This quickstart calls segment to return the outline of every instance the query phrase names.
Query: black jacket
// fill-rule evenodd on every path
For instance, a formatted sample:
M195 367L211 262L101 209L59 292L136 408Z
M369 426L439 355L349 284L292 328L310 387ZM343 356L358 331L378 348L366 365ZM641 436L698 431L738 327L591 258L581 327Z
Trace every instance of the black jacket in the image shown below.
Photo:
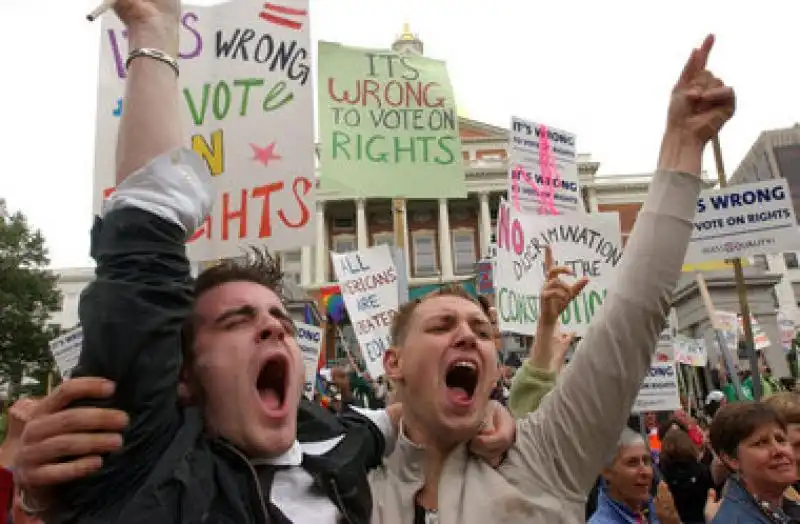
M180 524L264 524L270 521L262 503L259 482L246 457L227 441L207 437L199 409L179 409L177 394L180 359L181 328L193 304L189 261L185 255L184 233L178 226L139 209L124 209L110 212L103 220L97 219L92 232L92 255L97 261L96 280L90 284L81 299L79 312L83 328L83 349L74 376L101 376L117 382L115 396L105 405L126 411L132 419L124 435L124 450L105 458L102 471L87 478L58 488L56 505L47 522ZM382 461L384 439L376 425L354 412L338 417L311 403L303 402L298 419L298 441L322 441L345 433L345 438L327 454L317 457L304 456L303 465L345 516L344 523L369 523L372 503L366 473Z
M714 487L712 478L709 468L697 460L690 460L675 462L667 462L663 460L659 466L672 495L682 523L686 524L705 523L703 512L707 498L708 490Z

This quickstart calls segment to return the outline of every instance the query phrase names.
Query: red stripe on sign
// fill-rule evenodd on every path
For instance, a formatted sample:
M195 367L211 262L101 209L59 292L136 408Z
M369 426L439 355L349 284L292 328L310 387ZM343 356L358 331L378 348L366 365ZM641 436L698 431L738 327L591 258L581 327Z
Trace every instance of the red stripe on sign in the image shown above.
M296 22L291 20L266 13L262 13L258 16L264 20L268 22L273 23L280 26L286 27L297 30L302 28L302 23Z
M306 10L288 7L275 4L271 3L264 4L264 8L270 10L283 14L288 15L304 16L308 13Z

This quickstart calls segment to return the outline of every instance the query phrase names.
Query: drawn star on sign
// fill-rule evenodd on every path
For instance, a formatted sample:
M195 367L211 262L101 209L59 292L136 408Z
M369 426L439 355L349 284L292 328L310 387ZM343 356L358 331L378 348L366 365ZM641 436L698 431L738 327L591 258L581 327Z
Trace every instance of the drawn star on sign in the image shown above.
M265 167L269 167L269 162L273 160L281 160L282 156L276 154L275 151L277 142L274 141L267 146L262 148L252 143L250 145L253 150L253 156L252 160L262 163Z

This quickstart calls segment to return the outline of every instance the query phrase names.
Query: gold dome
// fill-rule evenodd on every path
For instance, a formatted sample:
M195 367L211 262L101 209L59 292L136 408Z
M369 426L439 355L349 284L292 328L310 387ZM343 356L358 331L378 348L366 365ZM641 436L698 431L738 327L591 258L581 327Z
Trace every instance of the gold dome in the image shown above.
M403 31L399 39L406 41L413 41L418 39L410 30L410 25L407 21L403 25Z

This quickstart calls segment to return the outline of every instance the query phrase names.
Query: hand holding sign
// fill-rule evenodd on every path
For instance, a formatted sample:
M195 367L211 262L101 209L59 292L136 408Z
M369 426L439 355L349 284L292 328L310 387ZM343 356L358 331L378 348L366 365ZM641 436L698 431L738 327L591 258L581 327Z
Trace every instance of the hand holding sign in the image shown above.
M129 29L130 50L147 47L155 48L174 58L178 55L178 28L181 10L181 2L177 0L117 0L113 4L113 8L120 19Z
M113 2L104 2L113 6L113 7L122 22L129 26L145 23L162 22L162 19L167 20L173 20L177 24L179 17L181 8L181 4L179 0L117 0Z
M735 106L735 95L733 89L727 86L706 69L708 58L714 43L714 35L708 35L699 49L693 49L673 90L668 113L667 133L675 132L704 146L734 114Z
M538 323L543 326L555 326L559 321L560 315L564 312L571 301L580 294L589 281L587 277L579 278L572 286L561 280L560 275L574 275L573 271L565 267L555 266L551 246L545 246L544 267L546 278L540 297L540 314Z

